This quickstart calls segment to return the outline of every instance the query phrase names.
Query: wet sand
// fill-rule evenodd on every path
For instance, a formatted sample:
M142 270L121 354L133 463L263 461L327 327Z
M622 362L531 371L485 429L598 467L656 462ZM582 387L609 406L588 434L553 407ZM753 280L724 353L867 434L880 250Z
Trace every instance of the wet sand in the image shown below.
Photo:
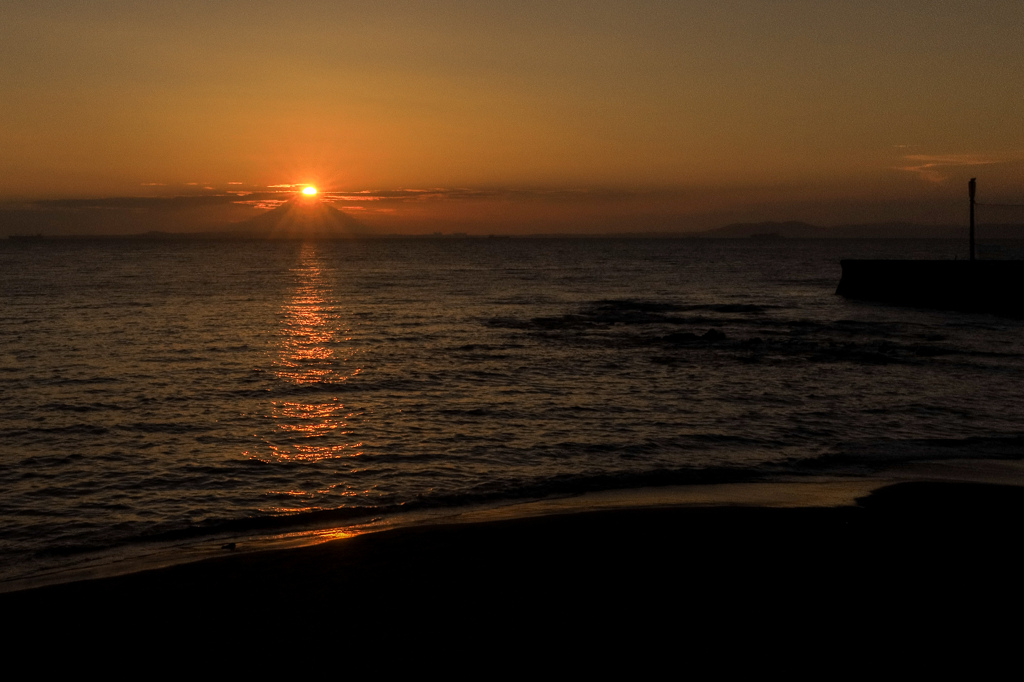
M63 584L0 595L0 606L8 617L49 615L86 619L97 613L118 614L119 623L157 622L171 612L191 611L207 614L293 614L299 621L312 613L360 623L492 623L531 614L577 622L605 619L619 624L667 613L689 620L775 618L782 612L833 622L868 612L901 613L921 622L957 611L980 617L1020 602L1018 545L1020 519L1024 518L1024 487L986 483L923 481L888 484L848 505L729 505L714 501L686 506L652 503L571 513L548 510L502 519L497 511L463 519L468 522L403 527L302 548L225 555L219 558L116 577Z

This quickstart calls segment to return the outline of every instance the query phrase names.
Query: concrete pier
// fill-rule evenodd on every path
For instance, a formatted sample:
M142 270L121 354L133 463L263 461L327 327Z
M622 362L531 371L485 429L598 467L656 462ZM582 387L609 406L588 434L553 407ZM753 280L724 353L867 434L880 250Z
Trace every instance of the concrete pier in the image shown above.
M920 307L991 313L1018 317L1024 315L1024 261L873 260L841 260L842 276L835 294L849 298Z

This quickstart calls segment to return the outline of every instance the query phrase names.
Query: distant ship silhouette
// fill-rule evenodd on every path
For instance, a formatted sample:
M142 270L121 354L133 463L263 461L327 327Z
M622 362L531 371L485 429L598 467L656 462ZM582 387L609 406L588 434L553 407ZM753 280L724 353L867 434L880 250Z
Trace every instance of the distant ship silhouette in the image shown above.
M351 216L317 199L295 198L264 214L237 224L232 231L234 234L273 239L339 239L373 235L373 230Z

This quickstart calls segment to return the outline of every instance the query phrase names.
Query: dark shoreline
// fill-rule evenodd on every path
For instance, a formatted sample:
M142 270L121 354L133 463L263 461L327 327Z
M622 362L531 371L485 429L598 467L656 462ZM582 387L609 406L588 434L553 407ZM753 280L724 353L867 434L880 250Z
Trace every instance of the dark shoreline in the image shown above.
M444 619L488 603L494 609L520 612L557 606L581 617L597 608L609 614L652 614L669 606L707 612L735 609L745 612L784 602L796 609L816 608L823 598L850 609L908 600L964 599L996 591L1017 599L1016 535L1024 509L1024 487L978 483L912 482L886 486L859 500L857 506L778 508L717 506L620 509L473 523L398 528L309 547L240 554L115 577L55 585L0 595L0 606L8 616L58 613L83 620L98 611L132 615L133 622L159 619L169 611L262 611L293 605L331 604L372 617L421 618L424 609Z

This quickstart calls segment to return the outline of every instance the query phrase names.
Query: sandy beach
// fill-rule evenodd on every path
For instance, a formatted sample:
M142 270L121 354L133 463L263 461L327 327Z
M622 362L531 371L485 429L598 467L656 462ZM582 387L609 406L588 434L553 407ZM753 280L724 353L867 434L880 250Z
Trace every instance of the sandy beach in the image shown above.
M634 491L602 506L591 499L585 512L557 506L570 503L555 501L519 506L511 519L507 510L475 512L453 522L396 528L300 548L254 552L224 550L223 557L101 579L80 581L1 594L0 605L10 616L60 613L71 619L97 613L131 614L132 622L158 621L166 613L185 609L208 613L224 607L232 614L330 606L376 620L490 621L533 611L582 623L591 618L645 618L671 609L690 618L745 619L777 609L833 621L867 610L908 615L922 622L956 608L987 612L1019 601L1015 538L1024 506L1024 488L1016 485L933 480L890 483L852 480L844 483L800 483L766 504L763 486L746 486L746 502L739 491L700 486L704 498L682 505L664 490Z

